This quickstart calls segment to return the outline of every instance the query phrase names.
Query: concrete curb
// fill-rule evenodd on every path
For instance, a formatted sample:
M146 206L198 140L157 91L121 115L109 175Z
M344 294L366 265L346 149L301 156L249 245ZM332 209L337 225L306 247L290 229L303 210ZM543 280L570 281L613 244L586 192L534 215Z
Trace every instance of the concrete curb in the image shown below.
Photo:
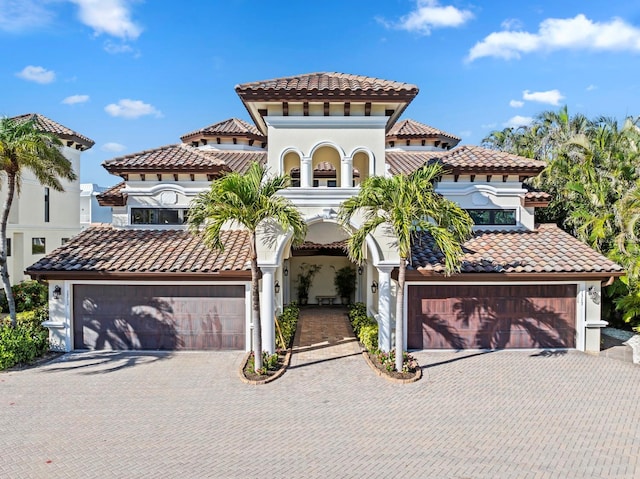
M369 366L378 376L382 377L391 382L399 384L407 384L415 382L422 378L422 370L418 367L415 377L406 379L401 379L392 377L385 374L376 367L369 358L368 351L364 350L363 349L362 354L366 362Z
M244 374L244 369L251 354L251 352L247 352L241 362L240 368L238 372L241 380L243 382L250 385L260 385L269 383L277 379L283 375L288 367L289 366L292 352L292 348L288 348L286 353L284 361L283 367L280 369L273 375L261 380L252 380L247 378Z

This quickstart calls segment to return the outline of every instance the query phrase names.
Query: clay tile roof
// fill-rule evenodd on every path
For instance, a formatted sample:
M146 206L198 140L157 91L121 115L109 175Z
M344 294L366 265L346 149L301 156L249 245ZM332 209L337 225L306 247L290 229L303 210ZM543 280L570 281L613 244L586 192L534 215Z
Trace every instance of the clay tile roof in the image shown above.
M159 273L165 277L172 274L186 274L240 272L250 271L249 258L249 235L246 231L236 230L223 231L222 235L225 251L221 253L208 249L198 237L185 230L116 229L108 226L89 228L73 238L67 243L49 254L27 269L29 275L41 277L51 275L80 276L84 273L121 274Z
M126 182L121 182L97 195L97 199L100 206L126 206L126 196L122 193L122 189L126 186Z
M545 206L549 204L552 200L552 196L548 193L539 190L527 184L523 184L523 187L528 191L525 194L524 201L525 199L524 205L525 207L534 206Z
M330 243L318 243L306 241L302 244L298 246L294 247L294 249L299 250L316 250L318 249L347 251L347 238L342 240L337 241Z
M476 231L473 237L464 244L464 253L461 274L487 273L532 273L536 274L555 273L574 273L602 277L617 276L623 273L622 267L603 256L553 224L542 224L535 231L521 230L487 231ZM415 241L412 247L412 264L408 267L424 274L444 273L443 256L435 247L433 240L430 236L426 235Z
M389 131L386 135L387 139L388 140L396 138L401 139L444 137L459 141L462 139L452 134L437 129L430 126L411 119L406 119L396 123Z
M245 173L252 162L256 162L262 165L266 164L267 158L267 151L235 151L231 150L227 151L221 150L210 150L204 149L200 152L206 156L210 156L222 162L232 171L240 173Z
M434 161L440 158L449 152L445 151L387 151L385 154L385 160L391 174L395 175L400 174L409 174L425 165L428 161Z
M204 154L201 150L185 144L175 144L115 158L104 162L103 167L112 174L133 173L197 172L218 173L223 170L229 170L224 161L213 155Z
M319 72L313 73L253 82L237 85L235 90L242 99L263 100L304 99L308 101L313 99L352 98L367 99L397 97L412 98L418 93L418 87L411 84L358 75L333 72Z
M540 173L546 166L545 162L515 155L508 153L476 146L471 146L465 145L450 151L439 160L455 172L467 172L472 173L476 172L497 173Z
M56 122L38 113L30 113L11 118L15 121L20 122L27 121L32 118L35 118L35 124L40 131L51 133L57 136L62 140L66 140L73 141L87 149L91 148L96 143L87 137Z
M200 136L205 137L244 137L257 140L263 142L267 140L255 126L248 123L240 119L235 118L231 118L226 120L213 124L192 132L185 134L180 137L183 142L187 141L191 138Z
M464 145L445 152L421 151L388 151L385 155L386 161L389 165L390 171L394 174L402 173L407 174L431 161L438 161L454 174L517 174L531 176L538 174L546 167L545 162L515 155L508 153L475 146Z

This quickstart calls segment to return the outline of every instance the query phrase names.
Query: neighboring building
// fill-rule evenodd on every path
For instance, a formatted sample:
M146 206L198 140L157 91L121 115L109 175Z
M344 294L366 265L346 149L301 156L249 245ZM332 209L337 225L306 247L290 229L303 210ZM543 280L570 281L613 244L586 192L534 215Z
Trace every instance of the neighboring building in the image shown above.
M266 231L259 237L259 263L262 273L260 298L264 349L274 350L274 315L295 296L297 275L306 263L322 266L308 294L312 303L334 295L333 271L350 264L343 247L350 233L337 224L336 215L342 201L358 193L360 183L369 176L410 173L430 161L440 161L448 172L437 185L437 191L468 210L476 222L474 237L466 243L461 274L444 277L441 256L427 237L415 243L407 277L405 318L393 318L399 260L393 237L383 229L367 239L367 262L358 272L356 299L364 302L380 324L380 347L392 348L395 319L406 321L404 344L411 349L440 349L545 348L599 351L600 321L600 285L623 273L620 267L553 225L535 225L534 210L548 205L550 196L526 187L522 182L542 172L543 162L472 146L457 146L460 138L412 120L399 119L419 90L415 85L347 74L318 73L238 85L236 89L255 125L232 118L184 135L183 142L109 160L103 166L123 181L97 196L102 205L113 207L113 226L92 228L27 269L32 276L50 280L51 343L58 349L251 349L250 276L247 233L237 229L224 232L225 253L211 252L184 227L190 201L214 179L230 171L243 172L253 160L266 165L273 174L289 173L294 183L281 193L300 209L309 226L305 244L294 249L286 232Z
M24 274L25 267L34 263L66 242L80 232L80 199L80 160L82 152L92 147L94 142L90 139L40 114L27 114L13 118L19 121L35 117L37 127L42 131L55 134L63 143L61 150L64 156L70 161L78 179L73 181L61 180L64 190L59 192L40 184L32 173L25 168L22 173L20 193L14 196L7 227L7 262L10 279L13 285L29 277ZM4 202L7 188L1 188L0 193L0 201Z
M112 219L111 211L111 207L104 206L100 205L97 196L109 188L99 186L92 183L85 183L80 185L80 226L82 230L86 229L93 224L100 223L110 224Z

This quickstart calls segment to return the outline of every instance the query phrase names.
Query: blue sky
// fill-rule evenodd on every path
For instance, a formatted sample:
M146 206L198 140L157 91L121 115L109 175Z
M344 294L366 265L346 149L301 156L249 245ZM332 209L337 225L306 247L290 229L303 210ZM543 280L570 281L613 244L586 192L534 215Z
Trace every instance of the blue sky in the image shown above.
M421 92L403 115L463 137L463 143L478 144L491 130L528 121L538 113L568 105L571 113L622 118L640 114L640 3L619 0L593 1L484 2L447 0L325 0L321 2L228 0L224 1L110 0L0 0L0 115L8 117L36 111L93 139L97 144L83 155L81 181L109 186L119 182L99 165L109 158L178 142L179 135L231 117L251 120L234 91L235 84L303 73L334 71L371 76L417 84Z

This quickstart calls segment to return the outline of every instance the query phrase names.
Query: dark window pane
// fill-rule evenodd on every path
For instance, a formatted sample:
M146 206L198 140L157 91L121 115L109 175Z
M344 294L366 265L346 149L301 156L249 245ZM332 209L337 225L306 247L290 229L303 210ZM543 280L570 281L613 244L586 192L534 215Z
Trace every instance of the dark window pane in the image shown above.
M516 223L515 214L515 210L496 210L494 217L494 224L499 225L515 225Z
M32 238L32 254L44 254L46 251L46 243L45 238Z
M167 209L145 208L132 208L131 213L131 224L144 224L157 225L161 224L168 225L179 225L185 223L188 215L188 210L184 209Z
M466 210L473 220L475 225L516 225L516 210L480 209L470 209Z
M172 209L159 209L158 214L159 224L182 224L182 222L178 217L178 210Z
M8 258L12 253L12 249L11 238L7 238L6 241L6 250Z

